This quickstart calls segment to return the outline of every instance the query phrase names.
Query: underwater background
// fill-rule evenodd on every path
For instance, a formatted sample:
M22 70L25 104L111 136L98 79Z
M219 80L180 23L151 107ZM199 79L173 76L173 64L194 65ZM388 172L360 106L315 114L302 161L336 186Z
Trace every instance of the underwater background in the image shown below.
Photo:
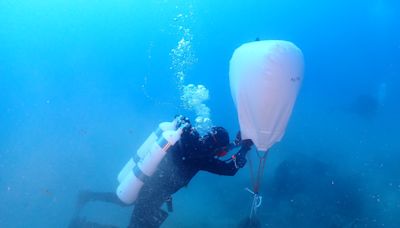
M176 113L195 119L199 113L196 108L187 105L186 84L204 85L208 94L197 94L208 109L203 110L212 123L226 127L233 138L238 129L237 114L231 97L229 85L229 61L234 50L242 44L257 39L282 39L292 41L302 49L305 59L304 81L284 138L269 153L262 185L263 203L257 213L263 227L400 227L400 106L400 3L396 1L375 0L353 1L238 0L234 1L213 0L130 0L99 1L59 0L0 0L0 227L67 227L73 215L77 195L80 190L113 191L117 185L116 176L123 165L161 121L170 121ZM245 189L251 185L248 165L234 177L223 177L201 172L183 189L174 195L174 210L162 227L234 227L249 214L252 197ZM132 209L93 201L86 206L81 216L89 221L125 227L128 223Z

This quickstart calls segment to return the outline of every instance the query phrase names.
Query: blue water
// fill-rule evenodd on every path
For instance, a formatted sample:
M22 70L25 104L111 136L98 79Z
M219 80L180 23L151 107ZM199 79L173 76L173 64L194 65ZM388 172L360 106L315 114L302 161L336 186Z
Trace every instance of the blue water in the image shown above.
M170 120L177 112L195 118L193 111L182 109L175 72L171 68L170 52L182 37L179 26L190 29L192 50L198 61L187 68L185 83L203 84L210 90L210 99L205 103L210 107L213 123L226 127L233 136L238 129L237 115L230 93L228 71L230 58L235 48L256 38L290 40L301 48L305 57L305 79L285 136L281 142L272 148L268 158L262 187L263 203L257 213L263 227L400 227L400 146L398 130L400 126L400 7L397 1L374 0L360 1L255 1L210 1L159 0L137 1L90 1L64 0L40 1L0 0L0 227L66 227L72 217L77 193L82 189L111 192L117 185L116 176L124 163L160 121ZM248 166L233 177L221 177L202 172L194 178L188 187L177 193L174 199L175 210L164 223L164 227L233 227L250 213L251 195L243 189L251 185ZM92 203L85 208L82 215L91 221L123 227L127 225L132 208L123 208L102 203ZM187 16L185 20L173 20L180 14Z

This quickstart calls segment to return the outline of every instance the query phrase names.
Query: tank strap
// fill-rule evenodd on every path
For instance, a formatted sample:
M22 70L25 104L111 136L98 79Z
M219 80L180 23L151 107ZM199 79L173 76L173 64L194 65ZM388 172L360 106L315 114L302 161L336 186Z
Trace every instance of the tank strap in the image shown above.
M163 132L163 130L159 127L155 130L154 134L158 137L157 138L161 136Z
M136 177L144 183L146 183L150 178L150 177L143 173L141 169L136 165L133 169L133 172Z
M157 141L157 143L160 147L161 148L165 151L167 151L169 149L170 145L170 144L166 138L164 137L160 137Z

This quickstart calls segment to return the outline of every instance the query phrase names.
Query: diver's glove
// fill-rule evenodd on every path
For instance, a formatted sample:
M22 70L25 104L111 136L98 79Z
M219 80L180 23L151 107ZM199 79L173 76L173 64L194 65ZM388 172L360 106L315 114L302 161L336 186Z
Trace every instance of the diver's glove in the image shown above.
M241 149L245 149L250 150L252 145L254 145L254 144L251 139L244 139L246 140L241 140L241 147L242 145Z
M252 147L253 143L251 139L241 140L241 145L242 145L240 149L233 157L233 159L235 163L236 168L243 168L245 165L247 161L246 156L249 150L250 152L251 148L251 145Z
M229 142L228 150L231 150L240 146L241 144L241 133L242 132L238 131L234 140L230 143Z
M239 130L238 133L237 133L234 141L233 142L234 147L235 146L239 146L241 141L241 133Z

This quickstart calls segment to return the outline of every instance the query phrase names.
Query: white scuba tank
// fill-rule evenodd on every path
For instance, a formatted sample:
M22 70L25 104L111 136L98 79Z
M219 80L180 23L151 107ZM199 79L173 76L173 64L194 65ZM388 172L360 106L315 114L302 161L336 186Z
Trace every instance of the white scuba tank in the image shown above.
M129 160L121 170L119 173L117 178L119 183L121 183L127 175L134 167L136 163L137 163L146 156L150 150L152 145L154 144L164 131L173 130L175 130L177 125L178 117L171 122L163 122L158 125L157 129L152 132L145 141L139 148L135 154Z
M169 149L180 139L183 129L186 125L179 127L176 131L169 130L164 131L157 141L153 143L149 152L143 160L139 162L131 169L123 180L117 188L116 193L119 199L126 204L132 204L136 199L141 188L146 180L152 176L160 162L166 154Z

